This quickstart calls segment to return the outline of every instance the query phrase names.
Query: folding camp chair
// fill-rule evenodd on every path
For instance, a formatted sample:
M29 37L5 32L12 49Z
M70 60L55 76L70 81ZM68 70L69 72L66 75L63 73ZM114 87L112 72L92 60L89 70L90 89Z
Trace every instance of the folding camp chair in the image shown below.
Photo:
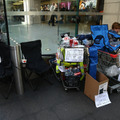
M110 34L114 36L116 38L120 38L120 35L113 33L108 31L108 25L106 24L104 25L91 25L92 39L93 37L94 42L94 46L96 46L98 50L99 49L100 49L113 53L118 51L120 47L120 45L115 46L115 47L110 45L109 38L108 39L108 34Z
M1 91L4 98L7 99L8 99L9 96L11 91L12 86L14 81L13 76L13 69L11 59L10 53L10 49L9 45L4 44L6 43L0 42L0 82L5 84L1 84L1 88L0 86L1 90L0 91ZM7 91L5 92L4 90L6 89Z
M32 81L33 81L35 80L31 79L32 73L34 73L38 75L42 78L43 72L45 77L46 75L48 82L52 84L51 80L50 82L48 78L48 77L50 66L46 63L42 57L41 50L41 40L36 40L34 41L25 42L21 43L21 49L22 53L25 58L26 59L27 59L26 67L25 71L26 79L29 83L32 89L35 90L38 88L39 82L40 81L38 78L38 84L37 82L35 86Z

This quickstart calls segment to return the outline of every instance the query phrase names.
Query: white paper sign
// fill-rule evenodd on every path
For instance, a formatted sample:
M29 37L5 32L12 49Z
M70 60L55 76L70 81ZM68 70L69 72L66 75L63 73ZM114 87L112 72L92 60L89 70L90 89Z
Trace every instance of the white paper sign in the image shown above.
M65 66L58 66L58 67L61 72L65 72Z
M104 93L97 95L95 95L95 104L97 108L99 107L103 107L102 106L110 104L111 102L108 95L108 92L104 92Z
M120 81L120 73L118 76L118 81ZM120 72L120 67L119 70ZM119 58L119 60L120 60L120 59Z
M107 91L108 86L108 82L106 82L104 83L100 85L99 84L98 94L100 94L106 91Z
M84 49L82 48L65 48L65 61L68 62L83 62L84 53Z

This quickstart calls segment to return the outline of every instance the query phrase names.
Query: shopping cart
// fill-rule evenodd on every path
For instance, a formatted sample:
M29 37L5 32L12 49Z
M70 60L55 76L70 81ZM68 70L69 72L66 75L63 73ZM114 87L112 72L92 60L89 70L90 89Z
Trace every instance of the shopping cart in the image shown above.
M87 48L84 48L84 45L83 47L77 48L60 48L60 50L63 56L63 60L57 59L56 72L56 73L60 73L61 79L63 86L65 89L66 90L71 89L75 89L79 90L80 86L82 87L81 84L85 82L81 82L84 81L85 73L86 72L88 71L88 59L87 59L88 57ZM66 70L61 70L64 68Z
M117 66L118 70L120 66L120 53L119 52L116 54L111 54L111 53L100 50L98 50L98 61L97 70L104 73L109 79L109 92L112 93L114 89L115 90L118 92L120 92L120 81L118 81L118 78L119 74L118 74L114 76L110 76L108 75L106 70L112 66L115 66L113 65Z

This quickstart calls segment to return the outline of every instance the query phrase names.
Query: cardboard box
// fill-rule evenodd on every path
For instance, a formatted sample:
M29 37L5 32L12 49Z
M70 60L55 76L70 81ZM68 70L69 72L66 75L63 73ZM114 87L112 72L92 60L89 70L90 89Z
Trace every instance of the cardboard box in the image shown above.
M91 100L95 101L95 95L97 95L104 92L105 91L107 91L108 87L108 81L109 81L107 77L102 73L101 72L97 72L97 76L96 74L97 79L96 80L91 76L87 73L86 74L85 83L84 94L90 98Z

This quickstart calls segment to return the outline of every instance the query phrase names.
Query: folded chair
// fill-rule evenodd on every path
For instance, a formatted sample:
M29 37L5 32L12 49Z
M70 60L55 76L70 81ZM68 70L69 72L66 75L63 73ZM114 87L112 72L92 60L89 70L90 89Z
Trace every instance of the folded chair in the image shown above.
M9 45L4 44L6 43L0 42L0 81L1 85L0 89L1 87L0 91L1 91L3 96L4 96L5 99L9 99L8 98L10 94L11 89L14 82L13 75L13 69L11 59L10 53L10 49Z
M115 38L120 38L120 35L113 33L108 31L108 25L104 24L106 25L91 25L92 39L93 37L94 43L89 49L89 55L90 53L89 60L90 60L89 65L89 73L95 80L96 78L97 67L98 61L98 49L100 49L104 51L112 53L116 53L119 49L120 48L120 44L114 47L115 46L111 46L109 41L108 34L112 34Z
M33 83L34 81L35 83L35 79L31 79L33 74L34 73L41 77L42 78L43 73L46 78L47 76L47 81L52 84L52 83L53 82L49 81L48 76L50 68L50 66L46 63L42 57L41 50L41 40L34 40L36 41L22 42L21 45L21 50L23 55L26 60L27 60L25 70L24 68L25 72L26 80L27 80L33 90L36 90L38 88L40 80L38 78L36 82L37 82L35 86Z
M109 38L108 39L108 34L110 34L114 36L116 38L120 38L120 35L113 33L108 31L108 25L106 24L102 25L91 25L92 39L93 37L94 42L94 46L98 47L97 48L97 49L101 49L111 53L114 53L118 51L120 47L120 45L115 46L115 47L110 45Z

